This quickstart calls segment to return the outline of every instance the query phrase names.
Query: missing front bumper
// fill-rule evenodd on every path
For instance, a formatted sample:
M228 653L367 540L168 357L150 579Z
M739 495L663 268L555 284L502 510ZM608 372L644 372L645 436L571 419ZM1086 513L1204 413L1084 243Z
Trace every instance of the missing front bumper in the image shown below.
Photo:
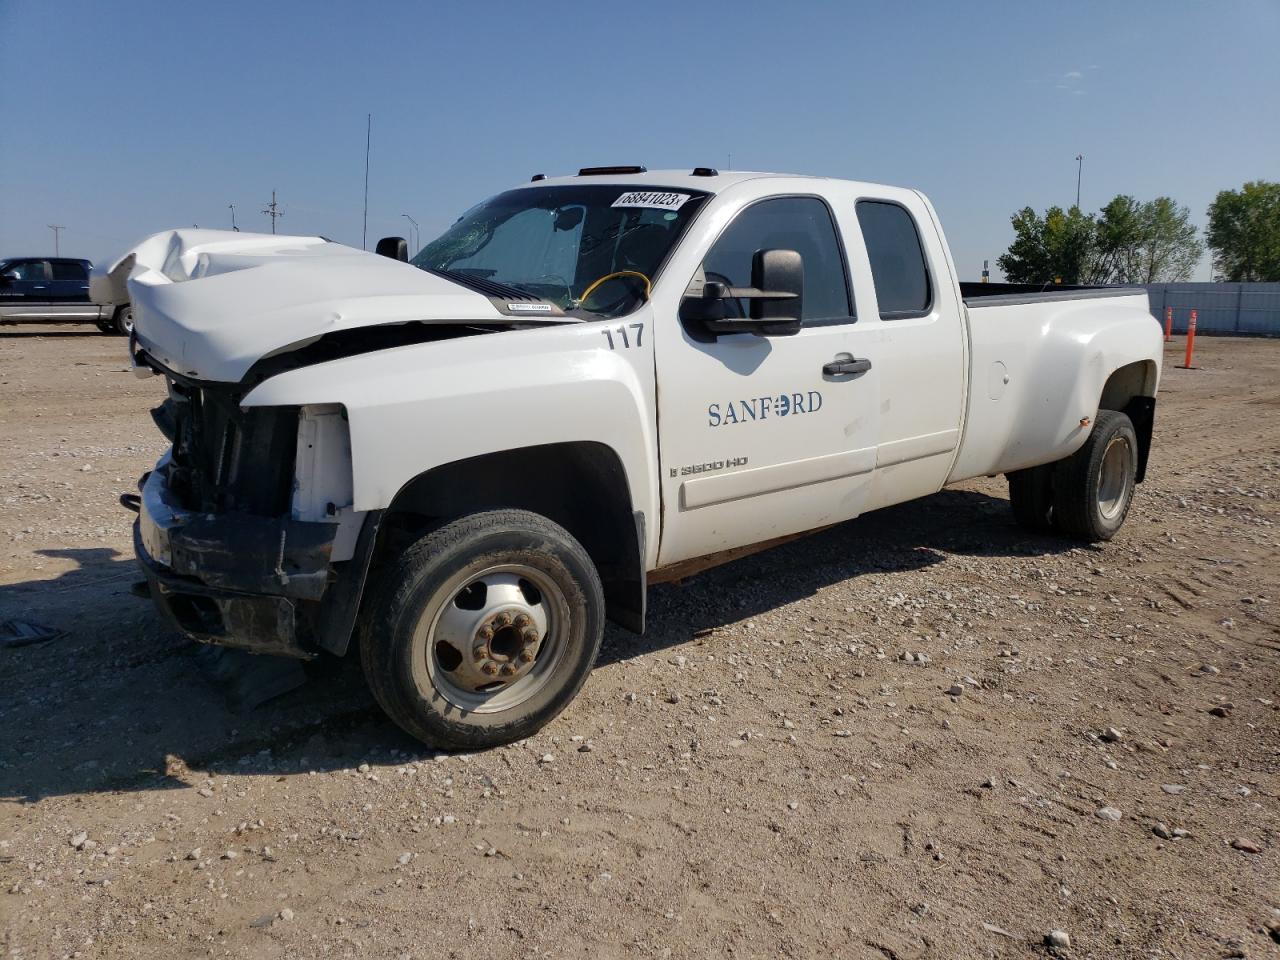
M134 526L135 554L147 577L154 600L171 625L195 640L268 654L309 657L316 654L311 620L304 615L304 608L316 613L333 577L330 560L338 525L235 513L211 514L193 512L181 507L166 486L164 463L149 475L143 485L138 519Z

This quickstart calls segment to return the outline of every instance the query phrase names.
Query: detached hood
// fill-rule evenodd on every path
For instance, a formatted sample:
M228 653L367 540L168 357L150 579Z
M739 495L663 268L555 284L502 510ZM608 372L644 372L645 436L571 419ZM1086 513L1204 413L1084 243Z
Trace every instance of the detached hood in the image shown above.
M505 325L521 322L577 322L570 318L553 316L523 317L505 315L489 297L402 262L315 237L299 237L184 228L150 236L104 272L95 271L91 284L93 296L110 298L101 302L131 302L138 343L154 358L176 372L208 381L239 382L258 359L305 345L329 333L356 328L405 323L455 323Z

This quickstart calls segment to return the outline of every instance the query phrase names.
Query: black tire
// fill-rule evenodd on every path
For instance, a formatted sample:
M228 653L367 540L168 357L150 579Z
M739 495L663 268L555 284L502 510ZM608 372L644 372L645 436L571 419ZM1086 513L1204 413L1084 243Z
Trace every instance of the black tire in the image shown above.
M1053 529L1053 463L1013 472L1007 475L1010 501L1015 520L1019 526L1032 532L1047 533Z
M360 653L366 680L376 700L397 725L424 743L447 749L474 750L508 743L530 736L556 716L575 697L593 667L603 635L604 601L600 578L587 552L566 530L543 516L522 510L495 510L464 516L429 532L383 569L361 624ZM478 662L455 660L456 646L440 639L445 617L488 617L491 608L463 603L483 580L526 576L535 581L531 610L542 609L547 630L528 666L517 660L515 652L502 659L502 667L530 671L491 691L465 687L460 677L497 664L478 655L486 647L475 633ZM491 642L496 659L500 633L515 627L499 626ZM515 699L527 681L525 700ZM529 580L517 580L522 592ZM514 702L501 708L502 697Z
M1128 416L1117 411L1099 410L1089 437L1080 449L1055 465L1053 477L1053 522L1056 529L1070 537L1090 542L1109 541L1122 526L1129 510L1136 484L1138 449L1136 434Z
M133 313L131 304L126 304L117 308L114 313L111 323L115 333L122 336L129 336L133 328Z

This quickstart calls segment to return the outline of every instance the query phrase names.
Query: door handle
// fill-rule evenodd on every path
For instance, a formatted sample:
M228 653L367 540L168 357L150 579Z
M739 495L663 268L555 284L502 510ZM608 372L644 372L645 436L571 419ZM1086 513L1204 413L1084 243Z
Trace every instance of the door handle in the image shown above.
M823 365L823 374L831 376L842 375L859 375L870 370L872 366L870 359L860 358L851 358L847 359L836 359Z

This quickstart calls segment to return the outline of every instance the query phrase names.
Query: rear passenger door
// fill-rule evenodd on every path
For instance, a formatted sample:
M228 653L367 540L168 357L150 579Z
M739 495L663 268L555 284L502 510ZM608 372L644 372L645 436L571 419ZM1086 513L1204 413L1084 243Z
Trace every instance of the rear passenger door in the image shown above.
M56 302L89 302L89 270L86 262L75 260L50 260L52 299Z
M50 315L56 318L70 320L92 320L97 318L99 309L89 301L89 268L86 262L78 260L50 260L51 278L51 298Z
M959 442L967 374L966 344L960 303L945 243L928 202L912 191L887 189L883 195L859 196L854 207L858 233L871 274L874 298L863 296L864 312L874 310L881 336L879 355L883 401L878 428L876 476L868 498L867 510L934 493L942 487L951 468Z

